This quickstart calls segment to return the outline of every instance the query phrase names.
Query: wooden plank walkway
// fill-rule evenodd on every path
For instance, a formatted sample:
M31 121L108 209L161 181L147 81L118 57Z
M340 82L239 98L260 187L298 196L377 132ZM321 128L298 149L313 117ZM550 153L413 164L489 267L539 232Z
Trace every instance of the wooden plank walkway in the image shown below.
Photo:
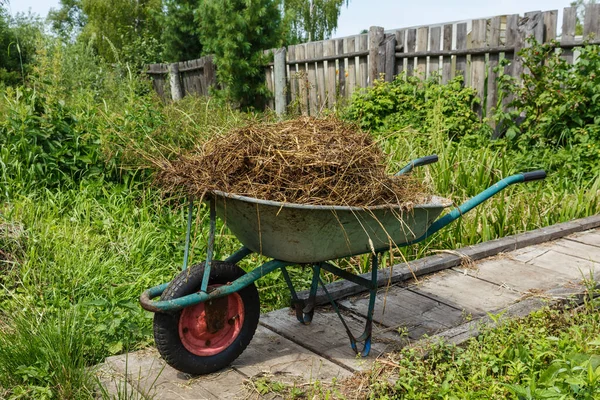
M592 217L514 236L515 242L540 243L525 247L515 244L516 250L501 252L478 261L457 263L441 271L421 277L418 282L401 280L390 286L380 288L375 309L374 341L371 355L363 359L357 358L351 350L343 327L330 306L321 306L316 310L312 324L308 326L299 324L289 309L282 309L262 315L259 328L247 350L228 368L218 373L200 377L190 377L167 366L154 349L110 357L100 367L98 374L109 391L115 392L126 388L142 398L177 399L214 399L247 398L250 392L245 383L249 379L267 373L286 383L340 380L365 369L382 353L398 349L408 342L438 335L457 344L476 334L481 321L489 320L488 314L505 310L504 317L523 316L551 301L584 293L583 280L600 273L600 228L577 232L576 225L580 229L600 226L600 217ZM338 300L352 332L361 332L366 316L368 298L363 293ZM489 242L468 248L472 254L489 254L492 246ZM562 238L541 243L533 237L548 239ZM501 238L496 247L501 250L504 245ZM440 263L438 256L433 262Z

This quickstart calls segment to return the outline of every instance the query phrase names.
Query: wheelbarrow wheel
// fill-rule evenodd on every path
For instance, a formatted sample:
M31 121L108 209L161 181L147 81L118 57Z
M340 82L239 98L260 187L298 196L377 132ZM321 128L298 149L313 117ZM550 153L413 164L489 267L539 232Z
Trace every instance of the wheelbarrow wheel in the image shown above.
M169 313L154 313L154 334L156 345L162 357L169 365L178 370L193 375L208 374L224 368L236 359L244 350L250 342L256 330L260 313L260 303L256 285L252 284L243 289L225 297L188 307L180 311ZM190 267L178 275L161 295L160 300L170 300L199 291L204 271L204 263ZM244 275L244 271L235 264L213 260L209 282L209 290L231 282Z

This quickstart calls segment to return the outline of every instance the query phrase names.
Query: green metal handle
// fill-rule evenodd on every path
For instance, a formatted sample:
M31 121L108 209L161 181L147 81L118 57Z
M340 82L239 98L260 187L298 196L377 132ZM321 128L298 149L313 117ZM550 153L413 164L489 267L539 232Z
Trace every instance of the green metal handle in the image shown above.
M402 175L411 171L415 167L426 165L434 163L438 161L438 156L434 154L432 155L431 155L419 158L412 161L403 168L397 173L395 175L397 176Z
M540 180L546 178L546 173L542 170L537 171L513 175L503 179L472 198L466 201L461 205L437 220L429 227L424 235L411 243L414 243L420 241L433 234L474 208L498 193L510 185L535 180Z

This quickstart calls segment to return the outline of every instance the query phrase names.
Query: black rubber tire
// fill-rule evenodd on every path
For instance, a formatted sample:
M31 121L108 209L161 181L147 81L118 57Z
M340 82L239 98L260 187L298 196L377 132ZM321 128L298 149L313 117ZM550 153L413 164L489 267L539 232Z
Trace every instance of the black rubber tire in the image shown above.
M163 359L171 366L179 371L193 375L202 375L217 371L229 365L241 354L250 342L256 330L260 314L260 304L258 292L255 285L251 284L238 292L244 304L244 320L240 333L230 346L220 353L210 356L199 356L188 351L181 341L179 334L179 319L182 311L170 313L155 313L154 320L154 335L156 346ZM204 271L204 263L191 267L187 270L181 272L169 285L161 296L159 300L170 300L199 291ZM209 284L228 284L246 273L235 264L213 260L211 270Z

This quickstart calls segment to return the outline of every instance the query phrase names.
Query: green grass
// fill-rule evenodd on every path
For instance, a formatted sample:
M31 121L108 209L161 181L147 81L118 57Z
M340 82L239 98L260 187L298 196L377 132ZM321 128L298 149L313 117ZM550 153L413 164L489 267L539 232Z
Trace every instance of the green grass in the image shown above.
M148 85L116 70L102 82L90 77L108 66L96 63L93 54L84 52L74 65L75 58L55 47L39 56L38 81L27 90L8 92L0 101L0 109L6 117L0 124L0 140L8 144L0 147L0 319L0 398L91 398L95 382L88 367L113 354L139 349L152 344L152 314L143 311L137 301L143 289L171 280L182 267L186 207L183 199L160 197L147 172L135 170L150 163L139 154L155 157L172 157L182 149L191 149L205 138L248 122L273 119L272 115L243 114L215 101L189 97L175 104L162 104L147 93ZM600 178L588 182L581 176L550 175L546 181L512 186L425 242L402 250L403 255L385 256L383 264L425 256L437 250L454 248L598 213ZM517 172L517 164L536 169L540 163L508 155L501 143L472 143L473 137L457 142L448 140L444 119L433 113L425 131L416 126L393 132L373 132L390 158L390 173L399 170L407 161L437 152L440 163L414 171L435 193L460 203L506 176ZM279 270L257 282L263 312L289 305L289 295ZM209 224L206 209L202 207L194 222L192 262L203 261ZM225 258L241 245L219 221L215 258ZM356 273L367 272L368 255L338 262ZM291 279L302 288L309 284L308 271L294 268ZM240 264L248 271L265 261L255 254ZM317 383L308 394L324 397L328 391ZM401 390L387 387L382 389L396 396Z
M590 289L583 305L563 308L545 307L523 318L517 319L501 318L502 314L490 315L495 325L481 326L478 335L459 346L441 341L431 340L425 344L406 347L399 352L387 354L383 359L375 361L371 368L346 380L325 384L317 381L290 385L279 382L276 376L260 376L249 383L250 389L261 394L275 393L286 399L304 398L337 399L351 398L424 400L429 399L452 400L467 399L471 400L506 399L532 400L537 399L596 399L600 397L600 319L598 299L592 297L598 293L590 281Z

